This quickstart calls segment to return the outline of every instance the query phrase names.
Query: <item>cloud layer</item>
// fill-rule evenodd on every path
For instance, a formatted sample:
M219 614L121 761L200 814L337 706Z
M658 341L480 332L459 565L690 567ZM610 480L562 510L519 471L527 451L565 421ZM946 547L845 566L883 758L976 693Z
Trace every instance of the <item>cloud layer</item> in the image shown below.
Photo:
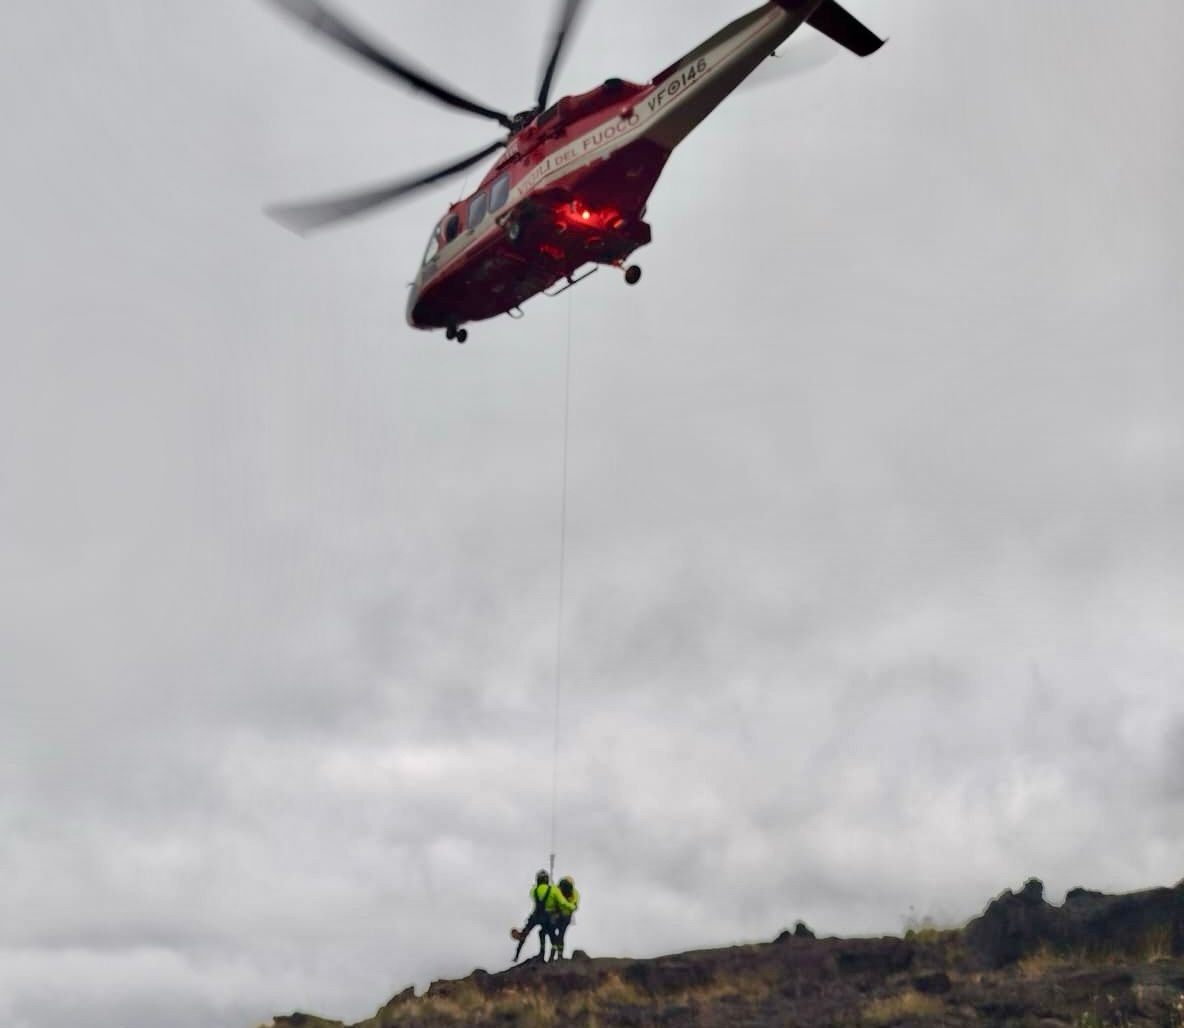
M864 0L857 13L893 41L866 63L841 54L810 74L730 99L674 156L649 208L656 235L637 291L601 274L561 301L532 301L526 321L478 324L464 349L402 327L403 286L429 226L458 184L385 217L300 244L258 215L262 203L414 168L482 144L484 127L419 104L314 44L263 4L210 3L181 14L144 3L22 11L0 67L12 181L0 389L0 603L0 905L0 1020L17 1028L249 1025L295 1007L361 1019L403 985L505 965L532 875L550 852L553 773L559 869L575 873L586 901L571 939L594 954L645 954L770 937L800 917L822 933L897 933L909 917L967 918L1000 889L1039 874L1053 897L1078 884L1117 890L1173 882L1183 874L1184 443L1179 176L1181 73L1167 45L1184 27L1175 4L1149 3L1136 23L1102 2L1005 18L984 8ZM546 30L523 0L453 12L357 0L357 17L497 106L527 95L533 70L503 56ZM612 73L643 79L731 15L702 0L665 19L607 0L592 7L560 85L573 92ZM558 765L552 765L565 371L571 357L568 510Z

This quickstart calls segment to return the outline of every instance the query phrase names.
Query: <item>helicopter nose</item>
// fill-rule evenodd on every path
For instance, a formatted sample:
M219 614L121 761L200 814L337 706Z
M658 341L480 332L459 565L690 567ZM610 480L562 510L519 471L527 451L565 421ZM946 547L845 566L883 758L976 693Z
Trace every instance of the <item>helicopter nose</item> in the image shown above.
M416 285L412 283L409 290L405 314L408 325L412 327L417 327L414 314L419 295Z

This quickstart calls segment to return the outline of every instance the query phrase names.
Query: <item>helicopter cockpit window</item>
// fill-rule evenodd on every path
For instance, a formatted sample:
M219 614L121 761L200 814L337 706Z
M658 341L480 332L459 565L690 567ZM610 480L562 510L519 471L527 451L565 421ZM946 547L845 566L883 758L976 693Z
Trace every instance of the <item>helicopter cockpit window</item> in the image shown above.
M426 265L436 257L440 248L439 235L440 227L438 226L433 229L426 248L422 263Z
M486 215L488 208L488 199L487 195L484 191L479 193L471 199L468 207L467 226L470 229L476 228Z
M457 235L459 231L459 216L454 213L447 217L443 229L443 235L445 243L451 242Z
M489 208L492 213L499 210L505 203L508 198L510 183L510 176L508 172L502 175L492 183L489 191L490 199L490 203Z

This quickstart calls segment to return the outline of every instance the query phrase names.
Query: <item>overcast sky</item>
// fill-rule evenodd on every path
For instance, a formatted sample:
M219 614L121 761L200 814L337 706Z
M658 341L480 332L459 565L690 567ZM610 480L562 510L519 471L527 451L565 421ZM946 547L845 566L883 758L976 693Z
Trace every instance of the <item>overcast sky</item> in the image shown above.
M772 937L800 917L823 934L900 933L911 916L958 922L1034 874L1056 902L1074 885L1124 891L1184 877L1184 217L1179 0L851 1L850 8L891 43L865 62L842 52L810 73L733 96L676 151L652 199L640 287L604 272L560 299L528 302L525 320L478 323L464 348L403 325L406 290L431 225L467 183L458 179L384 214L301 241L262 217L262 206L410 172L481 147L497 127L428 104L312 38L262 1L18 3L0 40L0 109L4 126L0 410L0 1021L8 1028L246 1028L297 1007L356 1021L404 986L507 965L533 873L549 852L565 363L570 358L570 441L557 870L574 875L585 899L569 942L596 955L644 955ZM539 0L349 0L357 20L496 108L528 106L553 5ZM595 0L558 86L577 93L614 74L643 81L752 4L737 0Z

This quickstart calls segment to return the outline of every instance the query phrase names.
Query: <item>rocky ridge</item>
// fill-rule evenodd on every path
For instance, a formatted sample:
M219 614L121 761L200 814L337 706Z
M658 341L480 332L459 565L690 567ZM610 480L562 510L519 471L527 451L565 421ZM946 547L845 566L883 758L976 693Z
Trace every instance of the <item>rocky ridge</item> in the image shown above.
M1116 896L1075 888L1059 908L1044 901L1042 883L1031 878L1019 892L1005 891L962 929L909 931L904 936L867 939L815 938L802 923L768 943L698 951L650 959L590 958L578 950L571 960L551 964L527 963L494 974L478 969L464 979L434 982L421 996L407 988L355 1028L617 1028L682 1028L771 1028L775 1026L1012 1025L1028 1028L1184 1027L1184 885ZM344 1023L298 1013L275 1018L271 1028L345 1028Z

